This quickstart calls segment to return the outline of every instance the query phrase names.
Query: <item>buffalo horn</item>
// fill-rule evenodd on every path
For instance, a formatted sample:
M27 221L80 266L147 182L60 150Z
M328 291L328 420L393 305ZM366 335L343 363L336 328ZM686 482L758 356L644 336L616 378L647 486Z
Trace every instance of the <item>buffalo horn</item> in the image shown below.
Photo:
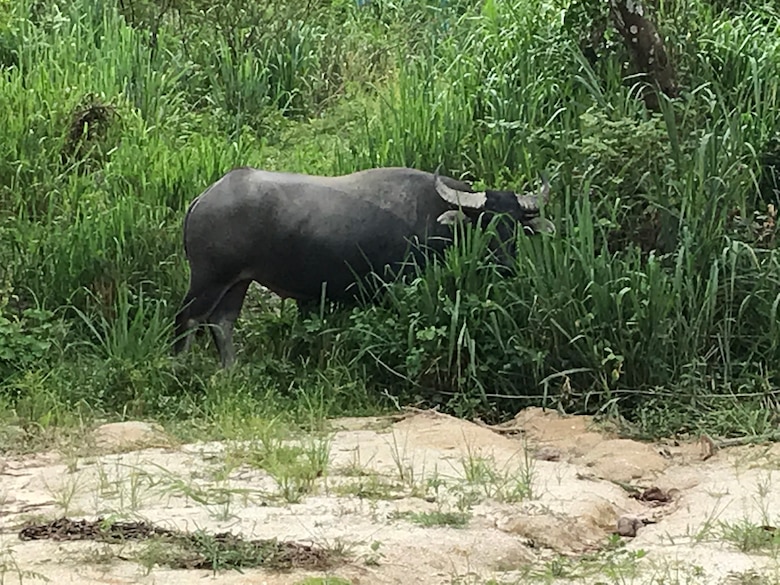
M435 188L440 197L449 203L457 206L476 209L480 209L484 207L486 199L486 192L474 192L476 193L462 191L449 187L443 182L439 176L439 168L438 166L434 174Z
M540 206L540 198L545 204L549 201L550 189L550 185L544 173L542 176L542 186L540 192L537 194L531 194L517 195L518 204L525 210L530 211L538 211Z

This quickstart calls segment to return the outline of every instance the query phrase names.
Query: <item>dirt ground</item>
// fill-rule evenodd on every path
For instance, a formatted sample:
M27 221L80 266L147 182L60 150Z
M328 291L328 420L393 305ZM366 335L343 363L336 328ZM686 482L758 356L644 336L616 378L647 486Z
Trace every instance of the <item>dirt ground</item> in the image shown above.
M331 421L330 443L320 450L328 460L325 470L297 501L291 473L269 473L236 444L204 443L177 445L150 425L109 425L97 431L89 454L63 450L26 457L0 457L0 583L35 582L42 577L61 584L184 584L214 582L222 584L453 584L568 583L777 585L780 581L776 527L780 521L780 445L745 446L709 451L700 444L646 443L617 438L595 428L590 417L566 416L533 408L519 413L513 422L498 430L428 411L390 419L339 419ZM240 570L174 569L139 558L144 542L113 544L90 541L21 540L18 532L27 523L64 517L75 519L105 517L137 520L186 531L232 532L246 538L287 540L341 551L343 560L328 570L275 570L247 568Z

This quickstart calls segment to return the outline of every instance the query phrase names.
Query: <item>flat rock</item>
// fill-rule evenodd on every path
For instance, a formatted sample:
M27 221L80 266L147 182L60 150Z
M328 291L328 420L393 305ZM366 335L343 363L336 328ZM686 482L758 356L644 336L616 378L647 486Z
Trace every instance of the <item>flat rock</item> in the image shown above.
M591 508L590 512L576 517L563 514L550 515L546 514L531 515L521 514L505 517L497 522L497 528L502 531L518 535L534 543L534 546L551 549L561 554L580 554L590 551L598 550L608 535L614 529L618 511L611 505L605 502Z
M666 469L669 464L656 450L653 446L626 439L609 439L597 444L582 457L582 463L591 468L594 474L601 478L615 481L628 482L639 479L654 477Z
M100 426L92 433L96 446L102 451L128 451L152 447L168 447L172 445L172 441L159 424L139 421L125 421L127 422L108 423Z

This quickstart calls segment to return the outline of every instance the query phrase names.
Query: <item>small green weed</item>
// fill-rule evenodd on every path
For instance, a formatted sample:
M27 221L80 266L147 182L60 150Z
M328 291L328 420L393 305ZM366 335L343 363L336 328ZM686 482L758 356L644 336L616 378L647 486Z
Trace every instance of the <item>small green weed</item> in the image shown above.
M299 502L301 498L314 490L317 480L326 476L330 457L330 440L327 435L317 436L308 435L304 439L286 442L281 437L278 427L271 425L265 429L260 439L238 444L232 445L227 455L232 465L243 464L264 470L270 474L277 483L280 496L289 503Z
M21 585L28 580L36 580L44 582L50 581L45 575L31 570L22 569L18 563L16 557L12 548L3 546L0 550L0 585L15 583Z
M780 528L772 525L761 525L744 519L738 522L719 522L719 528L722 539L736 546L741 552L748 553L760 552L776 556L780 553Z
M371 473L348 481L340 481L330 486L330 491L336 495L345 496L354 496L362 499L373 500L386 500L399 499L407 496L405 486L375 473Z
M467 526L470 518L470 514L462 512L451 511L447 512L438 510L427 512L410 512L396 513L392 515L393 518L410 520L408 521L424 527L438 527L447 526L455 528L463 528Z
M533 470L534 460L529 450L523 448L523 459L519 467L515 469L511 465L511 461L507 462L503 470L499 470L492 456L483 456L475 452L468 445L466 457L461 460L461 464L465 485L459 487L460 491L469 490L475 495L499 501L512 503L533 498Z

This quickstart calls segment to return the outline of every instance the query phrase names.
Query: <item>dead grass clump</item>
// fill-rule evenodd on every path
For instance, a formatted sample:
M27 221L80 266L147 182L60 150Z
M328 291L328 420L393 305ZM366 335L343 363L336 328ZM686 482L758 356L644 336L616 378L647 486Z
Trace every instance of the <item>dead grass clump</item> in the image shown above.
M230 533L209 534L203 531L190 533L158 527L146 522L114 522L101 518L94 521L69 519L64 517L50 522L30 523L19 531L19 538L26 541L48 539L57 541L78 540L89 540L114 544L132 541L149 541L150 546L139 554L139 561L147 565L164 565L176 569L208 569L212 570L260 567L280 571L293 569L322 570L331 568L337 564L342 555L337 551L304 544L267 539L247 540Z
M110 126L118 116L114 106L103 103L94 93L88 93L80 100L71 113L67 132L61 153L61 160L64 165L81 163L93 158L99 158L103 151L98 147L106 140Z

